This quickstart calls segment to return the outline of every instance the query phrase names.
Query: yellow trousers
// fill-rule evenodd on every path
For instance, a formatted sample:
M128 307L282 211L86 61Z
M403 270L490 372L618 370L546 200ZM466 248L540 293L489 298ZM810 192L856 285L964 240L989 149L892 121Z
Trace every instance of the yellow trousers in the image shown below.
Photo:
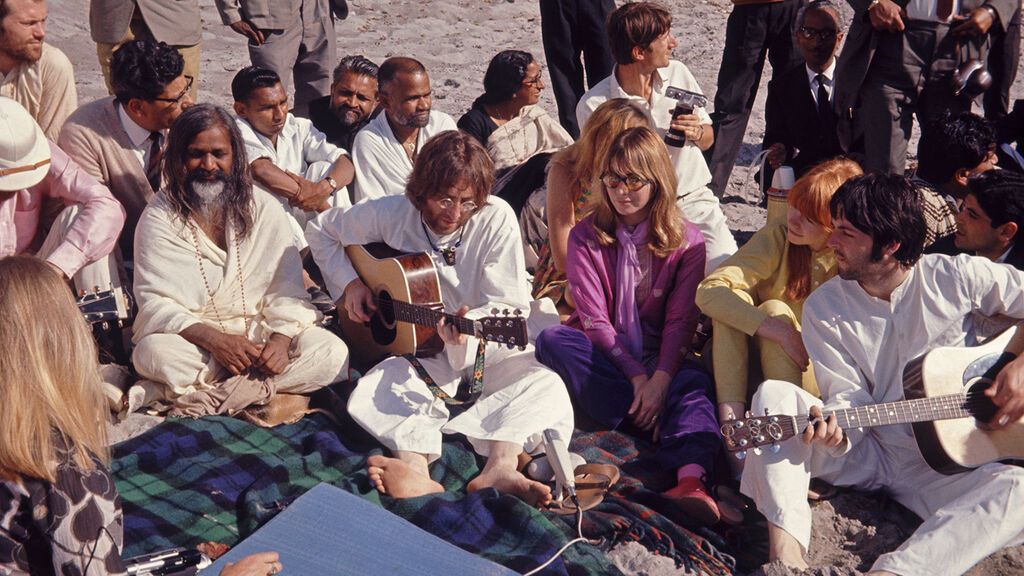
M799 386L815 396L820 395L811 366L803 372L778 344L755 336L751 336L727 324L713 320L712 351L712 362L718 403L731 402L741 402L749 406L752 393L760 382L767 379L786 381ZM788 304L780 300L771 299L756 306L769 315L789 322L799 330L800 326L795 314ZM756 374L757 365L753 364L756 380L750 387L752 356L760 360L760 375ZM753 304L753 300L748 293L736 291L739 295ZM752 355L751 347L756 355Z

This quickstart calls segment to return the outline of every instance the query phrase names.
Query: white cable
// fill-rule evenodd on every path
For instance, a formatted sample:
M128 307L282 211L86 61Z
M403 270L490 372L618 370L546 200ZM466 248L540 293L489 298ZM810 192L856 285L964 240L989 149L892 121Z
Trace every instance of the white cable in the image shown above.
M580 508L577 497L572 497L577 509L577 531L578 537L568 542L561 548L549 559L529 572L526 573L522 576L532 576L549 565L568 549L572 545L579 542L587 542L593 544L600 541L593 542L582 536L582 522L583 512Z

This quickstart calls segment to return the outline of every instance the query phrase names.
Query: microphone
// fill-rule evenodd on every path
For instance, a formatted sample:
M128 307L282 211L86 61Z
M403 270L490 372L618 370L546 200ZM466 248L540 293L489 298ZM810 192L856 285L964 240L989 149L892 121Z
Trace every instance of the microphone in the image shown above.
M543 432L543 441L548 461L555 475L556 483L556 500L561 501L565 491L576 503L575 476L566 440L561 435L556 429L548 429Z

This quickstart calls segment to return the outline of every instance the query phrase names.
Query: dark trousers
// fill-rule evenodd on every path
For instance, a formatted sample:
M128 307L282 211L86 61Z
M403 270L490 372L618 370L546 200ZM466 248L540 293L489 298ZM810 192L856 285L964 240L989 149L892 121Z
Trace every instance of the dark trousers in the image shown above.
M602 426L615 429L623 425L634 397L632 384L603 353L595 348L589 339L582 331L566 326L556 326L545 330L538 336L535 346L537 360L558 373L565 383L575 408ZM721 446L715 409L712 399L713 387L710 375L692 366L687 366L680 370L670 384L661 418L656 458L662 466L672 471L686 464L699 464L711 477L715 458Z
M605 23L609 14L615 9L614 0L540 0L542 38L552 86L558 109L560 122L575 140L580 135L575 112L577 103L585 92L584 83L585 77L588 86L592 87L611 74L613 62L608 45Z
M778 3L734 6L727 22L724 50L720 67L712 117L715 134L715 144L705 153L712 176L710 189L721 198L727 185L743 139L760 80L766 55L774 73L781 73L801 63L802 59L793 44L792 26L802 0L786 0Z
M915 114L922 128L919 153L923 163L927 163L926 152L930 146L929 127L946 110L956 113L969 109L970 103L966 98L955 97L951 85L952 72L956 65L956 43L947 25L912 20L903 33L879 33L878 46L860 90L860 107L854 112L857 131L864 134L864 171L902 175L905 170L907 148Z
M992 42L988 58L988 68L992 76L992 84L982 97L985 118L995 122L1010 112L1010 89L1016 78L1020 60L1021 40L1020 20L1022 11L1018 8L1013 14L1004 34L995 24L990 30Z

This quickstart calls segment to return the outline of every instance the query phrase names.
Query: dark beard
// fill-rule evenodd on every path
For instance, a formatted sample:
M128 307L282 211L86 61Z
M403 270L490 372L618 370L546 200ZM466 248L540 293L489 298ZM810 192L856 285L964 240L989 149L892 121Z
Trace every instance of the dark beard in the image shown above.
M332 108L331 110L338 121L344 128L349 129L362 123L365 118L359 110L343 108ZM350 120L349 117L354 117L354 120Z

